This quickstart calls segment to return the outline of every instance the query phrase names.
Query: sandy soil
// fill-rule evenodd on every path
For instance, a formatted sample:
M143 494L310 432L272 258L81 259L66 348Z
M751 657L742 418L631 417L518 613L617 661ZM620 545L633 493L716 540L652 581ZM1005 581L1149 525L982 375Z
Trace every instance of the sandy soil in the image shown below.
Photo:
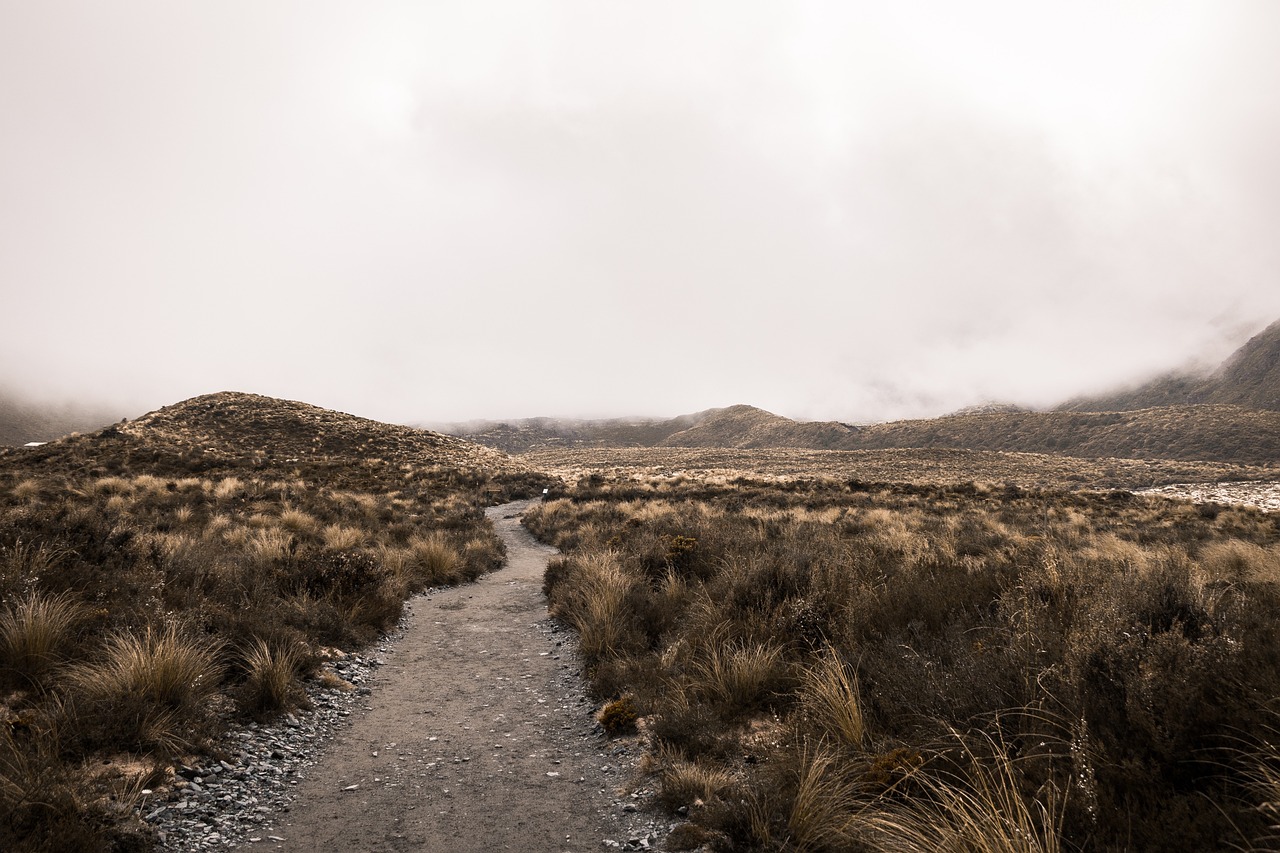
M415 600L404 637L387 652L366 711L326 749L324 758L299 785L295 805L239 850L324 851L581 851L601 849L605 839L626 838L626 821L639 817L621 789L631 749L603 739L582 692L566 634L548 621L540 583L551 549L539 544L519 525L518 515L531 502L520 502L488 510L509 551L508 566L474 583Z

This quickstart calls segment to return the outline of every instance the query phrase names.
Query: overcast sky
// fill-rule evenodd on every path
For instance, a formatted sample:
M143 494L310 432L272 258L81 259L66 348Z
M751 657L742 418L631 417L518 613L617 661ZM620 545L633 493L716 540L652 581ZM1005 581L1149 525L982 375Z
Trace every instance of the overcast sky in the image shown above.
M936 414L993 399L1042 406L1143 378L1194 359L1214 363L1280 314L1280 3L1259 2L741 2L233 2L0 0L0 384L49 399L116 400L140 412L212 390L249 390L399 422L533 416L668 415L743 402L794 417L861 421Z

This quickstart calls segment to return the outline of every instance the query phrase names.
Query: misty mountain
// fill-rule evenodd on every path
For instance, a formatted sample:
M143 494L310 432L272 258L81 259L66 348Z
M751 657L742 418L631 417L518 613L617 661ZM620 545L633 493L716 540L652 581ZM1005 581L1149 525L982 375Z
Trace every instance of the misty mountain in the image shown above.
M1280 410L1280 321L1276 321L1252 338L1208 375L1183 371L1171 373L1134 388L1096 397L1075 399L1058 408L1065 411L1125 411L1161 406L1207 404L1223 404L1257 409Z
M119 419L122 413L109 411L104 408L89 408L72 405L54 406L32 402L0 389L0 446L17 446L36 441L46 442L76 432L94 430Z

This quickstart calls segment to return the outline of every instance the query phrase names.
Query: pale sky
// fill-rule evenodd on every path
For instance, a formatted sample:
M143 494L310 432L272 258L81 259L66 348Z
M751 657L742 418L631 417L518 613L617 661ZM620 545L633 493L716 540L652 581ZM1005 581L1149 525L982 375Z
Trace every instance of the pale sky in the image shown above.
M668 415L745 402L793 417L860 421L934 415L993 399L1043 407L1199 360L1215 363L1280 313L1280 2L1132 2L742 2L231 2L0 0L0 383L51 400L117 401L140 412L212 390L251 390L401 423L490 417Z

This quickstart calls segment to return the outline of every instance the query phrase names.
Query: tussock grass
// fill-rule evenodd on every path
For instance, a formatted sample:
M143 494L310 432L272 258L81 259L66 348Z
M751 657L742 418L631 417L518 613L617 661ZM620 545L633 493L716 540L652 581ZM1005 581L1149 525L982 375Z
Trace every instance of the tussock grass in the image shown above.
M849 849L855 839L855 819L851 809L855 803L855 785L842 775L837 757L819 747L811 748L806 746L799 757L795 790L786 818L787 840L789 848L799 851L821 851ZM934 848L940 850L953 848Z
M409 540L407 549L411 563L424 577L428 584L453 582L457 579L461 556L442 534L436 533L429 536L416 536Z
M72 643L77 628L86 618L86 610L81 603L66 593L51 594L32 591L8 604L0 613L0 673L27 688L45 688L49 674L64 662L64 654Z
M733 786L733 777L722 769L702 763L687 760L674 753L668 753L658 758L660 785L659 800L669 808L675 809L681 806L700 807L718 798Z
M857 748L864 747L868 736L865 717L863 713L856 674L843 662L835 649L829 646L826 650L803 675L804 688L800 701L816 729L824 733L841 745Z
M976 759L969 743L959 733L953 733L963 762L960 772L919 769L912 780L919 789L913 796L868 807L857 815L858 832L874 849L894 853L923 853L941 850L970 851L974 853L1057 853L1065 849L1061 838L1067 795L1050 781L1029 796L1024 792L1028 785L1016 761L1009 757L1009 746L986 733L980 760Z
M782 649L777 646L740 643L711 643L704 656L694 661L692 669L697 690L705 694L708 699L725 707L740 710L754 709L767 703L771 696L785 685L788 673L783 665Z
M12 487L12 494L15 499L22 502L29 501L39 496L41 491L40 480L33 478L28 478L20 481Z
M238 477L226 477L215 483L210 485L210 491L213 497L217 501L227 501L235 497L241 493L244 488L244 484Z
M158 629L147 628L140 633L119 632L107 638L100 661L79 666L70 676L85 694L108 700L136 698L148 703L175 709L188 707L205 699L218 688L222 674L217 647L209 642L191 638L173 625Z
M296 644L274 645L256 637L248 648L242 652L245 677L242 693L244 704L254 712L263 713L283 711L295 706L304 696L299 678L299 672L307 657L306 653Z
M571 595L560 598L551 607L551 614L570 623L579 632L581 653L588 662L597 662L615 656L621 651L628 633L627 619L624 614L624 603L631 586L631 581L623 570L618 555L609 551L591 553L566 563L565 567L572 580L573 591Z

